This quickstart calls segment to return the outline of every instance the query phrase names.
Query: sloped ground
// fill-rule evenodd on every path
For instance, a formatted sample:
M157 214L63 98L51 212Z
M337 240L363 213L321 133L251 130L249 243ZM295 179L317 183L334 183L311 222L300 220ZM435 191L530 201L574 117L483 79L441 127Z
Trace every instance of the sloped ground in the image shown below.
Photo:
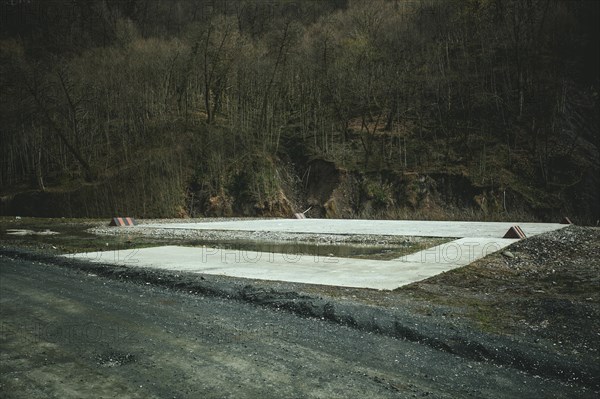
M519 336L539 342L563 353L588 353L598 356L600 349L600 228L573 227L551 232L515 243L501 254L494 254L466 267L415 284L400 291L417 298L459 308L467 309L465 316L482 329L500 334Z
M469 359L498 364L585 388L590 392L600 390L599 370L600 336L600 228L570 227L517 242L501 253L493 254L470 265L394 291L382 291L260 281L214 276L205 276L76 263L56 260L37 251L25 253L4 248L3 253L15 257L26 257L77 268L99 275L141 283L168 287L198 295L215 296L246 302L273 309L285 310L304 317L322 319L361 330L413 341Z

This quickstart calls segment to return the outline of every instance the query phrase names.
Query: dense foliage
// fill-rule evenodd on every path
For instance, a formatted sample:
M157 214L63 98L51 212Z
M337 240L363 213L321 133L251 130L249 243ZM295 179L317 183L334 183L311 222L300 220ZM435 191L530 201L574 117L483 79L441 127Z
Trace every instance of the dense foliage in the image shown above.
M287 214L309 204L326 207L307 192L312 160L326 160L355 178L359 196L345 216L369 216L360 210L367 200L377 209L390 209L403 203L394 187L403 176L445 174L464 177L490 200L507 191L527 202L527 209L570 211L589 219L598 218L598 138L599 2L582 0L435 0L319 1L103 0L3 0L0 42L0 187L6 201L21 192L68 194L69 208L56 211L78 215L106 215L117 210L143 216L218 214ZM507 211L505 203L495 211Z

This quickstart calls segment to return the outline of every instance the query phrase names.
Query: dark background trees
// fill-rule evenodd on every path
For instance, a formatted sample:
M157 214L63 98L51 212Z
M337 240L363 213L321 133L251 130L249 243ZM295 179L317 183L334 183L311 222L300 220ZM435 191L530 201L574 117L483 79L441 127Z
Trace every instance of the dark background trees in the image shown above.
M314 217L328 212L322 196L310 191L311 179L323 179L342 216L402 217L401 209L436 218L430 204L447 211L453 206L476 208L479 217L501 217L510 211L521 211L532 217L549 218L560 212L579 213L583 221L599 217L598 92L598 2L583 0L322 1L102 0L33 0L1 3L0 40L0 185L4 212L105 216L118 211L144 216L174 216L210 214L288 214L310 204L315 206ZM340 178L331 180L315 173L317 160L327 162Z

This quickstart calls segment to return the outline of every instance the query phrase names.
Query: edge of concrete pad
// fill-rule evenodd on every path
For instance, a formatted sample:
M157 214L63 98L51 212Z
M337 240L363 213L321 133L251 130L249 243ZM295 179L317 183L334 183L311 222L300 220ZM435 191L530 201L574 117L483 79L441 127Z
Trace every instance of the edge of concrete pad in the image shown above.
M458 221L414 220L381 220L359 219L279 219L255 220L233 220L187 223L150 223L145 225L146 228L173 230L183 229L187 230L245 232L275 232L293 234L320 234L353 235L357 234L374 235L437 237L455 238L476 237L501 238L512 226L521 225L529 237L565 227L566 225L558 223L504 222Z
M543 377L556 379L598 390L600 389L600 367L593 356L580 355L577 359L546 350L540 346L515 340L508 337L473 331L467 326L458 326L435 318L422 316L401 308L387 308L334 298L300 294L290 289L279 290L272 288L266 289L253 285L254 280L220 276L94 263L18 249L0 249L0 256L47 263L82 271L113 279L152 284L199 295L238 300L273 309L287 311L302 317L321 319L369 333L381 334L418 343L471 360L488 362L512 368ZM302 285L297 282L288 285Z

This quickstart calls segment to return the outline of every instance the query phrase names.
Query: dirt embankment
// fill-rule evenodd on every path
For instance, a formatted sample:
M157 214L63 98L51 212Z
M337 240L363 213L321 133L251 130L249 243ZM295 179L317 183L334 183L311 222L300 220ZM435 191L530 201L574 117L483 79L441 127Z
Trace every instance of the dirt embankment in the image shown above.
M333 162L316 159L307 163L303 170L303 185L300 203L305 203L310 210L307 216L322 218L410 219L431 220L471 220L504 221L511 220L557 222L566 214L571 215L577 224L596 224L595 211L588 206L574 207L560 192L552 193L517 184L494 182L483 182L463 172L414 172L386 170L370 173L347 170L339 167Z
M292 217L294 213L306 211L307 217L386 219L467 220L506 221L511 220L557 222L566 214L579 224L596 225L600 210L596 204L599 193L593 189L596 179L591 177L585 179L586 189L579 189L580 197L565 188L551 190L524 184L508 172L496 181L487 181L473 176L461 169L451 171L435 170L429 171L383 170L372 172L344 169L334 162L318 158L309 160L302 158L293 166L272 163L273 176L280 176L272 184L273 192L258 201L244 189L237 193L233 189L210 196L199 187L186 187L157 180L151 187L141 186L135 178L118 178L118 185L108 181L94 184L87 184L74 188L18 191L10 194L0 192L0 215L12 215L46 217L111 217L115 215L128 215L138 217L176 217L183 218L203 216L216 217ZM151 194L143 195L145 190Z

